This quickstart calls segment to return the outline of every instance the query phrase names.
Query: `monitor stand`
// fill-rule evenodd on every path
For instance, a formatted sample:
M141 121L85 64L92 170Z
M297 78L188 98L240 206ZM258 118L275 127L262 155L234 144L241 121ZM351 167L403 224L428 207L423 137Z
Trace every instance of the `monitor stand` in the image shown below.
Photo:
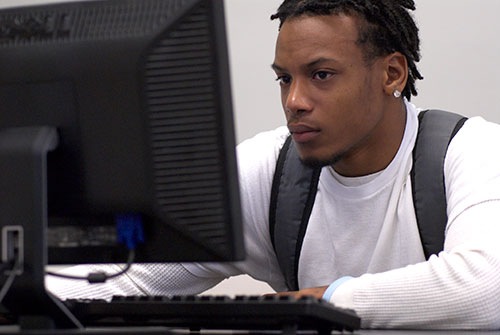
M16 317L20 328L26 329L83 328L80 323L63 304L63 303L45 289L44 278L47 259L47 153L58 146L57 130L52 127L21 127L0 129L0 219L2 255L3 259L14 258L20 260L20 266L10 288L2 302L3 306ZM11 269L7 269L4 273L0 274L0 287L4 285Z

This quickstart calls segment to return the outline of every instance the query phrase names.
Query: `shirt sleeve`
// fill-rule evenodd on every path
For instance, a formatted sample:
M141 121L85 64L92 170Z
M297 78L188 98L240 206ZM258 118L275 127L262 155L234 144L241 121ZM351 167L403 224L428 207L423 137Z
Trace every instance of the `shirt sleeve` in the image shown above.
M146 264L135 264L123 275L110 279L104 283L90 284L86 281L60 278L51 276L46 276L46 288L61 299L82 298L110 300L115 295L122 295L126 296L135 295L164 295L168 296L198 294L214 286L224 278L216 277L209 278L197 276L188 270L183 264L175 263L148 263ZM121 266L114 264L102 264L98 265L81 265L70 267L59 272L70 275L85 276L91 272L104 272L111 274L121 271Z

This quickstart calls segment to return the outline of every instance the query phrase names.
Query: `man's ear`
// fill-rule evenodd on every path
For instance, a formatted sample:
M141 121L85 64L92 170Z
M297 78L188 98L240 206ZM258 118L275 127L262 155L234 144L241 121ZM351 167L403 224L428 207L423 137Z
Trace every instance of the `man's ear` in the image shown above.
M387 95L394 95L395 91L403 92L408 78L408 66L406 56L405 56L399 52L395 52L385 57L384 61L385 71L385 77L384 90Z

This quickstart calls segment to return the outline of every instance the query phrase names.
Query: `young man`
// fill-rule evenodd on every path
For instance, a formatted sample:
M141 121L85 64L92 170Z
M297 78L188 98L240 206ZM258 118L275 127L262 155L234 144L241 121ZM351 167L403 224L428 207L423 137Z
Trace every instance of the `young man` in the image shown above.
M415 8L412 0L285 0L274 17L281 21L273 67L281 88L282 102L288 125L274 131L262 133L238 146L238 153L247 260L236 264L199 264L134 266L128 275L133 278L133 283L124 278L117 278L110 287L95 286L95 294L102 296L107 292L132 294L143 293L157 294L198 293L229 276L244 273L267 282L279 293L288 290L271 242L268 215L273 177L279 152L290 132L302 161L309 165L322 167L316 198L302 246L298 267L299 291L281 293L322 297L339 306L354 309L362 319L362 327L385 328L396 327L429 328L500 329L500 249L497 239L500 233L500 155L496 154L500 138L500 126L475 118L468 119L449 145L444 165L448 217L444 251L426 260L418 231L413 203L410 173L418 125L418 110L408 102L415 93L415 81L421 78L415 64L419 59L418 31L408 11Z

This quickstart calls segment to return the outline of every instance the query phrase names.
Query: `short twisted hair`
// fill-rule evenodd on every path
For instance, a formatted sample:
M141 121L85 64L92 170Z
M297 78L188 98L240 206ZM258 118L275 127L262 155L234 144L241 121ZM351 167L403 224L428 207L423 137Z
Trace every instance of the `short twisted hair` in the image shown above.
M285 0L271 19L280 19L280 28L287 19L304 15L314 16L319 15L334 15L343 14L351 16L356 15L363 19L365 24L361 25L359 29L358 43L363 46L365 59L368 63L378 57L384 56L397 51L406 56L409 70L407 83L402 93L409 101L412 96L418 95L415 85L416 80L423 79L415 64L420 60L420 42L418 34L418 28L409 10L415 10L415 4L413 0Z

